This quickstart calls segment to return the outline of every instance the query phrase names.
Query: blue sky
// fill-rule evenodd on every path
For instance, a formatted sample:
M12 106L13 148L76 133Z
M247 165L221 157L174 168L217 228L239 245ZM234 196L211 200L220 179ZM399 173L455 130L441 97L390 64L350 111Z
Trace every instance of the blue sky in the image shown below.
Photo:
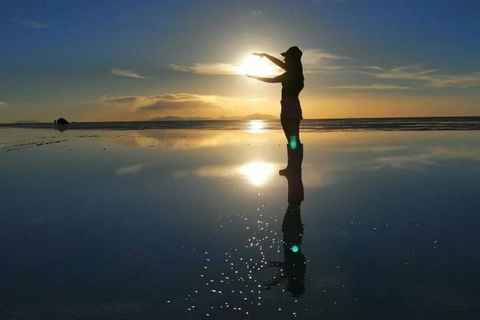
M46 121L62 116L79 121L142 120L166 115L199 116L243 115L255 112L277 114L280 86L257 82L233 71L252 52L267 52L277 56L293 44L304 50L306 86L301 98L306 117L362 117L438 115L480 115L480 5L479 1L436 1L346 0L212 1L19 1L0 2L0 122L7 122L30 119Z

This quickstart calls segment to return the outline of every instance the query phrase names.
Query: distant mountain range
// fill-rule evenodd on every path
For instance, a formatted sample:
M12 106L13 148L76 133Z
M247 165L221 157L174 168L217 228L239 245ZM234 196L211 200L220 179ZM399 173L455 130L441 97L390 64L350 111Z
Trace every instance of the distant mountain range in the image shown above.
M35 120L31 119L33 120L19 120L14 123L21 124L25 124L36 123L40 123L40 121Z
M269 114L264 114L256 113L249 115L245 116L241 116L227 117L223 116L218 118L204 117L184 117L172 116L158 117L152 118L146 121L181 121L204 120L275 120L279 118Z

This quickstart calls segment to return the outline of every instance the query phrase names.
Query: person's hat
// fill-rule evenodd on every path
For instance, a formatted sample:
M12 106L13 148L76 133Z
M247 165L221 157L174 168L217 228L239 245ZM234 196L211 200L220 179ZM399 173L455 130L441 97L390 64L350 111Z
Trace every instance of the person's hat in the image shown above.
M301 58L302 54L302 51L296 46L292 46L294 47L290 47L286 52L281 53L282 56L287 57L297 58Z

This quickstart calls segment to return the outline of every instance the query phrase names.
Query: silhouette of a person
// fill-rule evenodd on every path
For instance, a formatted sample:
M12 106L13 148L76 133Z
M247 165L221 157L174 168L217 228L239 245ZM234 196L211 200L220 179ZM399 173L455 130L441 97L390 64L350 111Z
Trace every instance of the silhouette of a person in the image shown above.
M294 46L289 48L286 52L280 53L284 58L284 62L266 53L254 53L254 55L267 58L276 65L285 70L285 73L272 78L261 77L247 74L247 77L270 83L282 83L281 104L281 124L287 140L288 166L284 169L280 170L279 174L284 175L293 172L299 172L303 156L303 145L301 144L299 132L300 121L303 119L302 115L302 111L299 99L299 95L304 86L303 66L301 62L302 52L298 47Z

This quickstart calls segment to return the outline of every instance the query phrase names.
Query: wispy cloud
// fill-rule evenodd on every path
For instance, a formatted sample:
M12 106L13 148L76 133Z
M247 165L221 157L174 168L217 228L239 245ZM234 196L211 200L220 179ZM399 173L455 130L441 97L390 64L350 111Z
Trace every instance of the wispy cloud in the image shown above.
M195 63L191 65L180 65L170 64L170 68L176 71L185 72L208 75L238 75L240 66L235 64L227 63L215 63L209 64Z
M345 56L336 55L325 52L319 49L307 49L303 51L303 53L302 60L304 65L315 65L322 64L324 60L353 60L352 58Z
M449 87L458 87L467 88L476 87L480 87L480 72L474 72L476 73L462 75L458 75L440 76L433 78L429 85L429 86L434 87L438 87L442 88Z
M333 89L356 90L406 90L413 89L412 87L402 86L390 85L386 85L376 84L374 85L360 85L342 86L326 87L324 88Z
M324 70L335 70L344 69L344 67L336 66L332 66L331 63L332 60L354 60L351 58L346 56L342 56L329 53L323 51L319 49L314 49L310 48L303 51L302 62L306 73L319 71Z
M142 170L144 167L144 165L142 164L136 164L134 165L126 166L122 167L118 167L115 171L116 175L122 175L136 173L142 171Z
M142 76L132 70L125 70L117 68L115 68L111 70L111 74L118 76L125 77L140 79L147 78L144 76Z
M241 63L195 63L188 65L170 64L170 68L175 71L192 73L206 75L243 75ZM302 61L304 66L305 72L312 72L320 70L326 70L339 69L342 67L331 66L326 62L333 60L353 60L349 57L336 55L325 52L318 49L306 49L303 53Z
M317 4L321 3L332 2L345 2L348 0L312 0L312 2Z
M205 96L192 94L182 93L180 94L170 94L154 96L148 98L148 104L143 106L139 107L139 111L150 111L173 110L198 109L212 109L219 108L221 103L218 101L222 100L217 96Z
M48 28L48 24L47 26L46 24L31 20L13 20L27 27L37 29L43 29Z
M447 87L461 87L465 88L474 87L480 87L480 72L476 72L468 74L452 75L440 74L441 69L425 69L420 65L416 65L412 66L403 66L390 69L378 68L367 71L357 71L360 73L381 79L413 80L411 81L423 82L428 87L446 88Z
M114 109L128 109L135 112L142 112L146 113L154 111L176 111L195 110L218 109L231 106L238 103L238 99L224 97L212 95L201 95L186 93L180 93L176 94L169 94L149 96L127 96L121 97L103 98L97 101L96 104Z
M78 106L76 111L74 117L86 122L92 120L97 121L110 120L108 121L135 120L148 120L154 118L168 116L193 117L209 117L214 118L222 116L240 115L244 115L256 112L260 108L267 108L271 105L264 99L227 97L214 95L203 95L188 93L174 93L170 94L166 94L146 96L131 96L101 97L94 101L87 102Z
M257 18L265 14L264 13L262 10L255 10L250 13L250 17L255 18Z

